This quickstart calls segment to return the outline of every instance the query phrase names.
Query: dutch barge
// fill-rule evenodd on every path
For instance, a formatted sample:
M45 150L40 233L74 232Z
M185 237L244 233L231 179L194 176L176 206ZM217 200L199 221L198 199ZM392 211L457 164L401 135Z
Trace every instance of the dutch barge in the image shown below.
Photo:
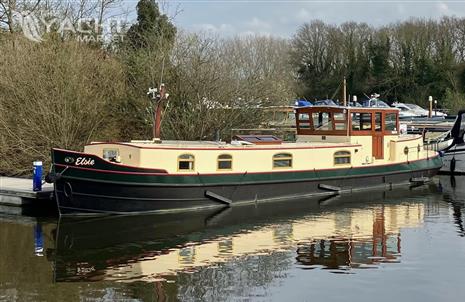
M370 108L331 106L296 107L296 142L286 143L273 136L239 136L230 142L136 141L121 143L109 143L95 142L85 146L84 152L52 149L55 194L60 214L93 214L104 213L123 214L145 212L159 212L225 206L238 203L297 198L321 194L334 194L339 192L410 183L416 179L425 179L436 174L442 165L442 161L437 152L428 149L420 135L399 134L399 110L392 108Z

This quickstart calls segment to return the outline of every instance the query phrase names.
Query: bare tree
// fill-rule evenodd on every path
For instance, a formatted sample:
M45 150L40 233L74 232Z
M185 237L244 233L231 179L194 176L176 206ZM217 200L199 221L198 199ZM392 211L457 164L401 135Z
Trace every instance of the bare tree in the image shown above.
M26 10L30 13L34 12L39 6L42 0L0 0L0 27L7 27L7 30L11 33L15 32L14 23L14 13L17 11Z
M205 34L192 34L180 33L178 37L171 57L172 71L171 83L175 84L170 90L172 98L165 117L165 122L163 130L166 137L181 139L212 139L219 130L224 138L228 137L231 128L256 127L261 123L263 118L261 106L288 104L293 97L293 74L287 63L288 44L285 40L256 36L228 39L222 39L218 37Z
M26 173L31 160L40 159L49 162L49 151L51 147L79 149L91 140L114 138L119 137L119 127L113 124L116 119L112 119L113 109L122 100L125 89L123 69L119 62L106 56L100 51L80 43L55 40L39 44L32 43L22 38L17 38L15 49L10 43L1 44L2 54L0 58L0 128L0 154L9 160L0 166L0 171L14 173Z

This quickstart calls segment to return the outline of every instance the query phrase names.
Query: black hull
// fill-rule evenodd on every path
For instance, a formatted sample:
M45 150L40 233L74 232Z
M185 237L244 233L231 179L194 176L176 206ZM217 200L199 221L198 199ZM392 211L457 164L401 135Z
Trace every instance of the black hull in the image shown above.
M261 201L267 201L303 198L311 196L320 196L377 188L389 189L397 185L410 185L413 178L431 177L438 173L439 167L435 167L430 169L377 175L361 175L349 178L332 178L293 182L247 184L239 185L219 185L165 186L158 184L124 184L81 179L72 179L64 177L56 181L55 186L56 198L61 215L129 214L194 210L226 206L229 201L233 204L250 203ZM211 197L211 192L225 200L219 200Z

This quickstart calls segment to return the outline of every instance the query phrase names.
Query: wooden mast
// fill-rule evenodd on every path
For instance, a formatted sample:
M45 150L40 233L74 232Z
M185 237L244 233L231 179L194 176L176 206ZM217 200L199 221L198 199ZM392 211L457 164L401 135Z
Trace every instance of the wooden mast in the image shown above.
M160 141L161 125L162 113L164 105L165 100L168 98L169 94L166 93L166 89L165 84L162 83L157 91L157 89L149 89L149 90L148 94L152 94L152 98L154 101L156 109L154 113L153 138L154 141Z
M346 78L344 75L343 84L343 106L347 106L347 102L346 87Z

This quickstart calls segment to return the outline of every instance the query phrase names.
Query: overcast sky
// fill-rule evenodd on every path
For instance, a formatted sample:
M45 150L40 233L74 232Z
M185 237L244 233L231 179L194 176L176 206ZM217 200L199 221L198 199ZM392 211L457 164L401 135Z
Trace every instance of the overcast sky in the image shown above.
M357 1L329 0L254 0L250 1L238 0L165 0L168 4L168 14L173 16L175 11L174 22L176 26L189 31L207 31L225 36L242 35L251 33L287 37L291 37L302 23L317 19L334 24L338 24L348 21L366 22L372 25L378 26L408 19L412 17L420 17L437 19L444 15L461 17L465 17L465 0L459 1L403 1L361 0ZM127 1L128 5L134 8L137 1Z

